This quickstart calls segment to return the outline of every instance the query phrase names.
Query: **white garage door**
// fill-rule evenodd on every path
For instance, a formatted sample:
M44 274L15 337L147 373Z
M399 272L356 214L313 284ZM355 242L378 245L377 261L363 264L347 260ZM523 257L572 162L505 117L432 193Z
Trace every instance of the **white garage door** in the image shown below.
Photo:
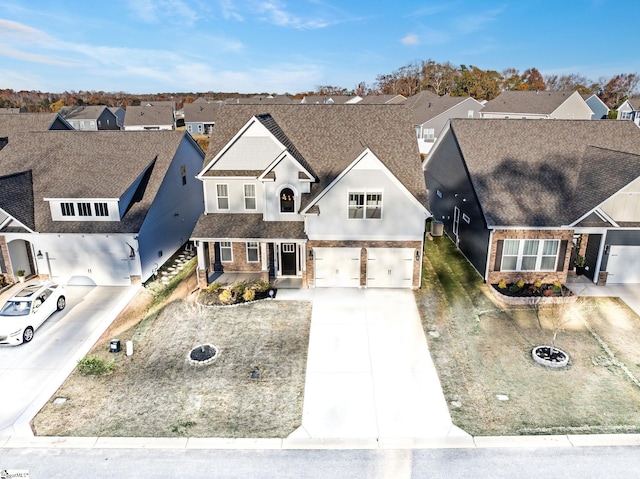
M608 275L607 279L607 283L640 283L640 246L631 246L611 245L607 266Z
M316 287L360 287L360 248L313 248L315 267L315 283Z
M414 255L416 251L412 248L367 248L367 286L372 287L395 288L411 288L413 284Z
M61 252L51 251L48 255L53 280L62 284L77 285L107 285L122 286L131 284L129 269L129 260L123 259L116 259L116 253L102 252L98 255L84 252Z

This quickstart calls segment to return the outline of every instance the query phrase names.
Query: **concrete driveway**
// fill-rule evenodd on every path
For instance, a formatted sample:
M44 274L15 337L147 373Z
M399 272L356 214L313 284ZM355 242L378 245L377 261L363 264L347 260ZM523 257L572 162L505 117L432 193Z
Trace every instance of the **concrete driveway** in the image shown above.
M0 436L32 435L29 422L74 368L78 359L84 356L103 332L132 297L139 287L113 287L65 286L67 303L64 310L53 314L35 333L34 338L30 343L14 346L0 346L0 382L2 389L2 408L0 408ZM19 286L15 286L0 296L1 303Z
M399 289L335 289L279 290L277 299L311 299L313 305L303 411L302 426L289 437L295 438L358 439L415 439L467 435L452 424L436 371L432 362L412 291Z

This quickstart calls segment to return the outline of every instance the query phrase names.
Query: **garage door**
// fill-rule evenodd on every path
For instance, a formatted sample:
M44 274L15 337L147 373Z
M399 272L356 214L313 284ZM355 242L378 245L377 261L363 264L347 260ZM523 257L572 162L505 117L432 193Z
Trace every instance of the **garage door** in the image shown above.
M48 255L53 280L62 284L77 285L106 285L123 286L131 284L129 269L129 260L123 259L114 259L116 253L103 252L99 255L82 252L61 252L51 251Z
M413 248L367 248L367 287L396 288L411 288L413 284L414 257L415 251Z
M360 248L313 248L315 271L315 283L316 287L360 287Z
M607 266L608 275L607 280L607 284L612 283L640 283L640 246L629 246L611 245Z

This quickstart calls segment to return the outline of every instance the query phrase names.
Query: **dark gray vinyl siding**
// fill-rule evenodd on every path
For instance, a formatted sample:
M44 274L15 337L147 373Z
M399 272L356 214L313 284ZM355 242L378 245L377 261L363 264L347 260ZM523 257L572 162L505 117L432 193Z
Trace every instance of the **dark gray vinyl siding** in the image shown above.
M98 118L97 129L100 130L120 130L118 123L117 118L109 109L105 108L102 113Z
M453 134L449 131L434 152L425 169L425 179L427 187L430 208L435 220L443 221L445 233L455 241L453 233L453 215L456 205L460 210L460 219L458 233L459 241L458 245L461 251L481 275L484 279L486 269L487 253L489 246L490 234L483 217L482 212ZM468 216L470 220L467 224L463 219L463 215Z
M613 245L617 245L640 246L640 230L617 230L615 231L608 231L606 238L606 245L610 246ZM606 271L608 262L609 248L606 248L602 258L602 261L600 269L602 271Z

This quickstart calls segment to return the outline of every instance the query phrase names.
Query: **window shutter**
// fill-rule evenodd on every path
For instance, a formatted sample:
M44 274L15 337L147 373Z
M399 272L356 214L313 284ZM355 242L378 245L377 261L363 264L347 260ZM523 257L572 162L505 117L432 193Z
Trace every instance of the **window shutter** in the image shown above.
M502 258L503 246L504 240L498 240L496 244L496 254L495 258L494 271L500 271Z
M556 271L560 272L564 270L565 261L568 242L567 240L562 240L560 243L559 254L559 258Z

